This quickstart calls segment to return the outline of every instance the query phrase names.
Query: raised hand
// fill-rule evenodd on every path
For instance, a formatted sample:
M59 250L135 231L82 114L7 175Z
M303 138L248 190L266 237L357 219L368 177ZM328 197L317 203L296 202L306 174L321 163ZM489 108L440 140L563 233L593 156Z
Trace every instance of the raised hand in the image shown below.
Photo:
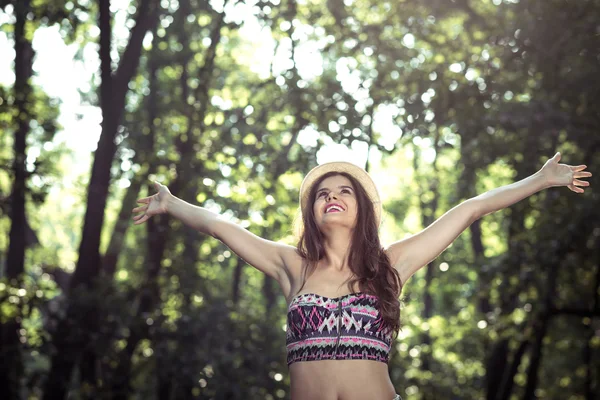
M561 157L560 152L557 152L554 157L550 158L539 171L546 179L547 182L550 187L559 186L566 186L575 193L584 193L584 189L578 186L590 186L589 182L578 179L583 178L591 177L593 173L584 170L588 167L585 165L572 166L565 164L559 164Z
M142 212L143 213L133 217L134 223L136 225L141 224L148 220L152 216L160 214L167 213L167 203L171 194L167 187L157 182L154 182L155 189L157 190L157 193L151 196L143 198L137 200L137 203L145 204L135 208L131 211L134 213Z

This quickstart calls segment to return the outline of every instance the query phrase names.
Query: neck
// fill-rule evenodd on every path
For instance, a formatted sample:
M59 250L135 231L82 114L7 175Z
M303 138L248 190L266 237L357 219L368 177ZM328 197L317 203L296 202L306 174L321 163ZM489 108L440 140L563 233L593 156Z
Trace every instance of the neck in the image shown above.
M338 271L345 271L350 269L348 262L349 252L352 234L352 230L341 230L341 229L333 232L329 232L325 238L324 245L325 256L322 261L323 265L328 268L334 269Z

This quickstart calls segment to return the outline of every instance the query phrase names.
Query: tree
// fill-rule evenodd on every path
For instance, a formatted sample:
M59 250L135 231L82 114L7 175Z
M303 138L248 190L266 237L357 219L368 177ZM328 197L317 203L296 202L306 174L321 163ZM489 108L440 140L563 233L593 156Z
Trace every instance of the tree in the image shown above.
M80 353L89 339L88 332L73 332L73 326L81 325L93 328L97 322L97 315L94 304L80 304L81 291L92 288L99 274L101 262L99 253L100 235L104 218L104 213L110 180L110 170L117 147L115 140L122 117L129 83L136 71L141 53L143 40L147 32L157 23L158 7L155 1L147 0L140 2L135 26L121 59L117 71L113 73L110 50L111 42L110 0L99 0L99 11L101 76L100 99L103 117L102 131L94 159L88 191L88 198L78 262L71 280L71 291L66 316L60 323L54 337L55 352L44 392L44 398L48 399L65 397L72 370ZM93 371L87 371L82 378L86 381L93 381Z

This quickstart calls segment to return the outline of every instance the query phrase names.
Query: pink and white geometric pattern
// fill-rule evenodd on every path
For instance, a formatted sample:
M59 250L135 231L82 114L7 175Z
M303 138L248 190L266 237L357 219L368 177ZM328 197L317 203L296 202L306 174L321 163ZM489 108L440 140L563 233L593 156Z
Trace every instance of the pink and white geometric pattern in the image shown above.
M312 361L328 359L363 359L372 360L388 363L393 331L383 320L377 307L379 297L361 292L357 292L334 298L330 298L312 293L301 294L293 298L288 308L286 337L287 357L287 364L300 361ZM338 333L338 323L340 329Z

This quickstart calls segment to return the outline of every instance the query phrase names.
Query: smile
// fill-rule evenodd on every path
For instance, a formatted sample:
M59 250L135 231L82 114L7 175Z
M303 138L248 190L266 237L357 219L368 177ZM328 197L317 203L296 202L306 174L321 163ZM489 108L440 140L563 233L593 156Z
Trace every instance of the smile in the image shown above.
M341 212L345 211L344 208L337 204L332 204L328 206L327 205L325 212L325 213L336 212Z

